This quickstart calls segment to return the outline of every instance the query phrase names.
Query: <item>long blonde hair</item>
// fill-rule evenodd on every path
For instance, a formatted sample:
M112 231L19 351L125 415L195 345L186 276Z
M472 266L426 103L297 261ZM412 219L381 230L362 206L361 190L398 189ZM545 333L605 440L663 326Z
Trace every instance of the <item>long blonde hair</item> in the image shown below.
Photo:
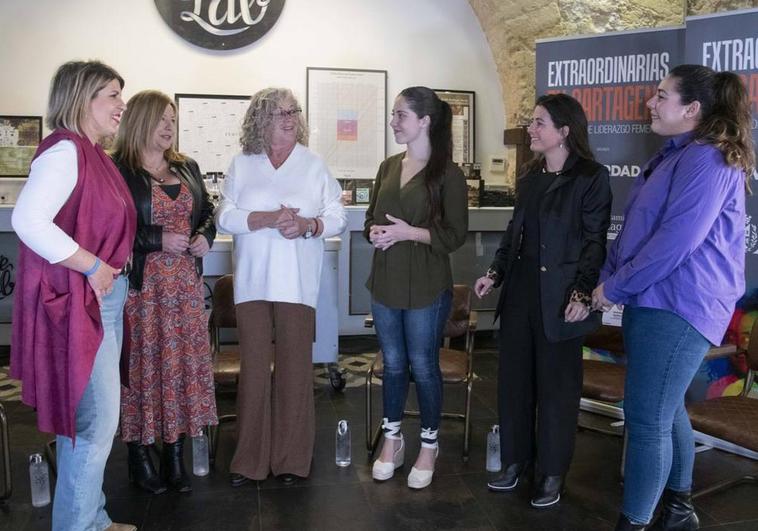
M145 90L136 94L129 99L126 110L123 114L115 144L113 156L134 172L142 167L142 155L151 139L154 132L160 121L167 106L171 106L176 114L176 105L170 97L158 90ZM170 163L182 163L187 157L176 151L172 145L164 153L164 158Z
M82 123L88 110L89 104L104 87L114 79L118 81L122 89L124 85L124 80L114 69L99 61L72 61L65 63L58 68L51 83L48 100L46 123L51 130L63 128L83 136Z

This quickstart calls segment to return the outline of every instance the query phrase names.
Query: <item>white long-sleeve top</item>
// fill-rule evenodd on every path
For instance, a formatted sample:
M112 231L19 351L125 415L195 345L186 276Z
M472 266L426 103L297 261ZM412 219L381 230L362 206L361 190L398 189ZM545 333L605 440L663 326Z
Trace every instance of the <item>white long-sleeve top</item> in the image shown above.
M22 242L38 255L52 263L60 262L70 257L78 250L79 246L74 240L54 223L55 217L69 198L75 187L78 179L78 164L76 146L69 140L61 140L42 153L32 162L28 178L18 197L11 218L12 227Z
M341 202L341 188L322 159L298 143L279 169L274 168L266 154L238 154L232 161L221 191L221 202L216 213L216 223L219 231L233 235L234 281L234 298L236 303L259 300L304 304L316 308L324 249L323 239L341 234L346 227L346 215ZM247 220L250 212L277 211L281 205L300 209L298 215L308 218L318 218L323 222L324 230L318 237L286 239L276 229L266 228L250 231Z

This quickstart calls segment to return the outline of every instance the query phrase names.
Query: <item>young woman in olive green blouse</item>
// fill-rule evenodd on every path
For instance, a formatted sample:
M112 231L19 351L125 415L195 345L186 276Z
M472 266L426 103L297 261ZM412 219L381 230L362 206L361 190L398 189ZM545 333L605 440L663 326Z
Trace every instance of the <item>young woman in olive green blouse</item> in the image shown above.
M439 365L439 349L443 328L450 311L452 280L449 255L464 243L468 229L467 194L464 176L451 159L451 108L427 87L411 87L402 91L394 102L391 124L396 142L408 146L405 152L388 158L381 164L375 181L372 199L366 215L364 234L375 248L371 274L366 284L372 295L372 312L384 359L383 398L384 416L383 423L384 441L381 453L371 470L374 479L387 481L404 462L405 444L400 429L411 371L416 387L421 416L421 451L408 477L408 487L420 489L431 483L436 458L439 452L437 438L442 402L442 381Z

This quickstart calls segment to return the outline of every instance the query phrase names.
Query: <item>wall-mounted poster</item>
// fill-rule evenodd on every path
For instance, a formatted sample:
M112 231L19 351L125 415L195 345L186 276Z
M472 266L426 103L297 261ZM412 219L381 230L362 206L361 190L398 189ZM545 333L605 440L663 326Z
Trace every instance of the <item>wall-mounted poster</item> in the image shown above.
M758 42L755 38L755 29L758 22L758 9L721 13L705 16L690 17L686 18L685 58L687 63L701 64L718 71L732 71L741 76L748 89L753 119L752 129L754 144L758 148ZM747 294L758 288L758 196L755 192L758 184L758 173L753 173L751 185L754 192L746 196L746 208L747 212L745 232L746 254L745 266Z
M363 70L307 67L307 92L306 97L307 117L310 133L309 147L324 158L336 179L373 179L380 163L386 156L386 95L387 71Z
M647 30L637 30L596 35L536 40L536 96L551 93L568 93L582 104L587 117L590 145L597 161L608 167L613 195L611 223L608 233L609 240L615 239L623 227L626 202L630 190L642 167L663 144L664 140L650 131L650 112L645 104L656 91L658 83L683 59L684 28L676 27Z
M243 119L250 102L250 96L232 95L175 94L178 113L178 150L196 160L202 173L226 173L232 158L240 151L239 138Z
M42 117L36 116L0 116L0 177L24 177L28 175L31 161L41 140L42 130Z
M475 92L454 90L434 89L439 98L451 105L452 118L453 161L459 164L475 162Z

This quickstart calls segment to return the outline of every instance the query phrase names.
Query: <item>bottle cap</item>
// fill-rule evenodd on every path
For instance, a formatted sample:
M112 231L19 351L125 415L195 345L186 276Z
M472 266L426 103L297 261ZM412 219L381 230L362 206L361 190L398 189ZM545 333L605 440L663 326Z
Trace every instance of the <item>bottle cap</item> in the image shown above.
M343 434L347 432L348 428L348 421L343 419L338 422L338 426L337 429L340 434Z
M39 463L43 462L43 458L41 454L37 453L35 453L30 455L29 459L30 463L36 464Z

